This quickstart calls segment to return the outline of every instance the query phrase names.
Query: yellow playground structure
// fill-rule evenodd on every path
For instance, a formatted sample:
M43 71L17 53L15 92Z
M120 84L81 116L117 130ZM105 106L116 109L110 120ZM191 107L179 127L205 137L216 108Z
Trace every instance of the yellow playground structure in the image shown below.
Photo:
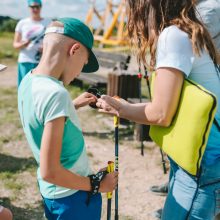
M127 46L128 43L124 29L125 29L126 19L126 13L125 4L123 0L114 1L112 0L101 0L101 3L95 0L88 0L91 5L85 20L86 24L91 28L94 34L94 39L99 42L102 46L106 45L123 47ZM96 26L94 29L93 22L96 21ZM100 5L104 8L105 9L100 9Z

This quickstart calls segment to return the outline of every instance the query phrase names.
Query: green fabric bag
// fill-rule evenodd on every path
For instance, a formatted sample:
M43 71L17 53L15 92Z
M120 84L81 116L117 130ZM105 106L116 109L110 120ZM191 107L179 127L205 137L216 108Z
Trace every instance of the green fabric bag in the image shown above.
M190 174L195 176L198 175L201 162L206 146L211 127L213 123L217 106L217 100L215 96L210 92L201 86L190 80L185 79L183 85L179 103L177 111L169 127L163 127L154 125L150 126L150 136L155 143L160 146L163 151L183 169ZM155 73L152 74L151 85L152 97L153 95L153 86L155 77Z

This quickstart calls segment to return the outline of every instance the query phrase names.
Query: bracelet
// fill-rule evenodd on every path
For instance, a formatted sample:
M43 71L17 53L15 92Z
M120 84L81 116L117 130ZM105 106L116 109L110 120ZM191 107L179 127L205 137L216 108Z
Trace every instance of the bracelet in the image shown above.
M87 206L89 205L90 201L91 195L94 195L98 193L99 192L100 184L100 183L104 178L107 174L109 172L105 171L101 171L96 174L90 175L89 175L91 187L91 191L88 192L87 200L86 202Z
M99 191L100 186L100 182L103 180L107 173L107 171L101 171L96 174L90 175L89 175L91 187L91 189L90 193L94 195L98 193Z

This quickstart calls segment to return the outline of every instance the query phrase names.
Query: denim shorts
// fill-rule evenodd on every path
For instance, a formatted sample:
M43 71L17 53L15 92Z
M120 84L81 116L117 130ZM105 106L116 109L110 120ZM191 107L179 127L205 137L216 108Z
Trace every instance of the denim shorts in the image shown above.
M162 215L162 220L213 220L220 212L220 160L214 164L209 166L202 166L201 173L199 177L192 176L179 167L174 161L170 160L171 168L170 172L171 172L169 185L168 196L167 196Z
M90 198L90 201L88 205L87 202L88 196L87 192L83 191L79 191L73 194L73 195L62 198L56 199L49 199L43 198L44 202L45 210L45 216L46 216L48 220L100 220L101 218L101 213L102 201L101 194L92 195Z

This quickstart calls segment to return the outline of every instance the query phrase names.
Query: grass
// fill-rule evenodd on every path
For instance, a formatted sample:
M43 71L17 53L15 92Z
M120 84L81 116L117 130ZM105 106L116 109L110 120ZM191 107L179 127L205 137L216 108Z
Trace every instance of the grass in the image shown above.
M17 180L17 176L12 173L8 172L4 172L0 174L0 178L3 180L4 184L4 185L7 189L12 190L16 193L18 193L23 187L21 183L17 183L16 180Z
M43 220L43 209L40 200L40 194L37 198L32 198L32 201L26 201L24 194L28 191L31 193L38 194L38 189L37 189L35 176L36 170L36 163L33 157L29 156L31 155L27 146L21 125L17 108L17 90L16 86L11 88L0 88L0 159L0 182L3 188L0 198L0 203L7 207L11 209L14 215L14 220ZM32 186L28 186L30 179L23 178L25 175L32 176L35 184L32 184ZM36 211L36 206L38 208Z
M18 115L17 106L17 88L3 89L2 87L0 90L0 129L1 133L0 140L0 148L5 144L9 143L11 141L15 141L22 140L23 138L23 132L20 130L21 126L20 120Z
M17 88L15 87L11 88L0 89L0 124L7 124L12 123L18 127L19 129L21 126L18 115L17 106ZM8 109L7 110L7 111L4 110Z
M18 51L16 51L13 47L13 41L14 33L2 32L0 32L0 45L1 43L0 52L0 59L6 58L17 59L18 55Z

